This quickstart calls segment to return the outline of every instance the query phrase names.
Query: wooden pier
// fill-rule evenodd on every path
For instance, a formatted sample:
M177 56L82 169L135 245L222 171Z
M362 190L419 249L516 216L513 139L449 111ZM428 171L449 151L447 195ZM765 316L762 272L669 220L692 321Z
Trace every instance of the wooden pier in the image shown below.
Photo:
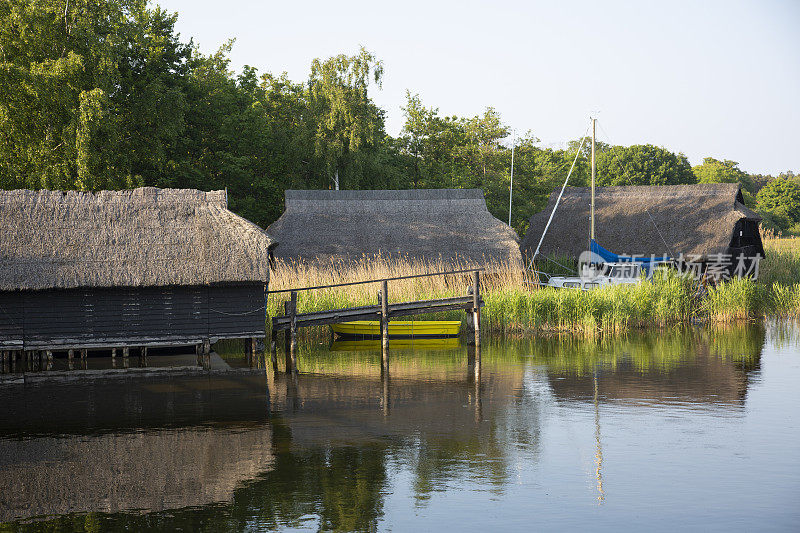
M274 316L271 321L271 360L273 369L277 371L277 355L276 340L279 332L284 332L284 340L286 348L286 372L296 371L297 334L298 328L333 324L361 320L379 320L381 325L382 365L388 365L388 351L389 345L388 322L393 318L455 310L465 310L470 316L470 326L473 331L476 357L479 362L480 355L480 310L484 303L480 295L480 270L461 270L455 271L354 282L276 291L270 293L289 293L291 298L284 303L284 316ZM379 304L307 313L297 313L297 296L299 291L311 290L369 283L380 283ZM472 273L471 283L465 296L426 300L390 303L388 282L408 279L432 276L466 274Z

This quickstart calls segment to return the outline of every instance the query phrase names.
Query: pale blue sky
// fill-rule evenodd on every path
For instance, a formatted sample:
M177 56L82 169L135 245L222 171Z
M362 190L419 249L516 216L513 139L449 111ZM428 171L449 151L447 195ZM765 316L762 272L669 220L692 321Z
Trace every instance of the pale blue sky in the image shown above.
M598 113L600 139L617 144L651 143L685 153L694 165L707 156L738 161L745 171L775 174L784 170L800 171L800 1L713 1L659 2L639 1L549 2L405 1L248 2L243 0L159 0L161 7L180 13L177 28L185 40L192 36L205 54L215 51L227 38L237 38L231 57L234 69L246 64L277 74L286 71L293 81L306 80L312 58L355 53L362 44L385 62L384 89L372 91L375 102L388 112L387 129L394 136L401 130L406 89L419 94L426 106L438 107L444 115L472 116L493 105L507 123L521 133L530 130L547 145L577 138L584 131L590 114Z

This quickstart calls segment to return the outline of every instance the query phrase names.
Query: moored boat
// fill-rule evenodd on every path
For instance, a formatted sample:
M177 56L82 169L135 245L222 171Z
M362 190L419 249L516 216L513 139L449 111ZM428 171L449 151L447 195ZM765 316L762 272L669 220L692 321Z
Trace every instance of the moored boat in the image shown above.
M458 336L461 323L460 321L389 321L389 338L445 338ZM381 339L380 321L351 321L332 325L333 332L339 337L368 339L373 338Z

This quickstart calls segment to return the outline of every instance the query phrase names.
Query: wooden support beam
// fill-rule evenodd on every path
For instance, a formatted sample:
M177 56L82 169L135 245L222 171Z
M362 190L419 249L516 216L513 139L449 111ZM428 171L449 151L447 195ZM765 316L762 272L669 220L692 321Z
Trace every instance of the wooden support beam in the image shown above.
M390 405L391 401L390 392L390 379L389 374L388 365L382 368L381 376L383 388L382 401L382 409L384 417L390 415Z
M473 291L472 295L473 303L473 318L475 334L476 362L478 365L480 361L480 310L481 306L480 291L480 272L476 270L473 273Z
M291 372L297 372L297 295L296 291L291 291L290 310L290 346Z
M381 327L382 349L382 365L387 368L388 365L389 333L388 329L389 327L388 281L384 279L381 283L380 303L381 307Z
M284 301L284 317L287 323L287 327L284 330L283 338L285 361L285 372L291 372L292 363L290 353L290 327L291 323L289 318L291 314L290 307L291 309L291 300Z
M270 350L270 354L271 364L274 372L278 372L277 357L277 347L276 338L277 332L273 330L271 333Z

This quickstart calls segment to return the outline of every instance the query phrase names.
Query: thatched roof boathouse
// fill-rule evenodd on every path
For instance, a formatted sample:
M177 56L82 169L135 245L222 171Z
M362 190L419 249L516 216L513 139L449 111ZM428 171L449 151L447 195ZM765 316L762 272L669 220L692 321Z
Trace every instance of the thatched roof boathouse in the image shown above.
M730 255L733 262L742 252L747 258L764 252L759 230L760 216L745 206L739 184L697 184L699 185L597 187L595 214L596 241L603 247L617 254L635 254L677 257L681 254L698 262L710 262L718 254ZM591 190L587 188L569 187L565 191L542 245L540 255L564 255L576 257L589 248L589 209ZM522 254L532 257L558 197L559 189L551 194L547 208L531 217L528 231L522 243Z
M126 346L192 345L223 338L264 337L264 292L269 279L268 255L275 244L261 228L227 210L226 192L146 188L123 191L104 191L96 193L22 190L0 192L0 349L29 349L48 350Z
M455 262L465 265L485 265L490 262L519 264L521 259L517 236L513 229L491 215L487 209L481 189L447 189L429 190L286 190L285 213L266 230L282 244L274 251L277 259L309 262L368 259L379 255L385 257L403 257L415 262Z

